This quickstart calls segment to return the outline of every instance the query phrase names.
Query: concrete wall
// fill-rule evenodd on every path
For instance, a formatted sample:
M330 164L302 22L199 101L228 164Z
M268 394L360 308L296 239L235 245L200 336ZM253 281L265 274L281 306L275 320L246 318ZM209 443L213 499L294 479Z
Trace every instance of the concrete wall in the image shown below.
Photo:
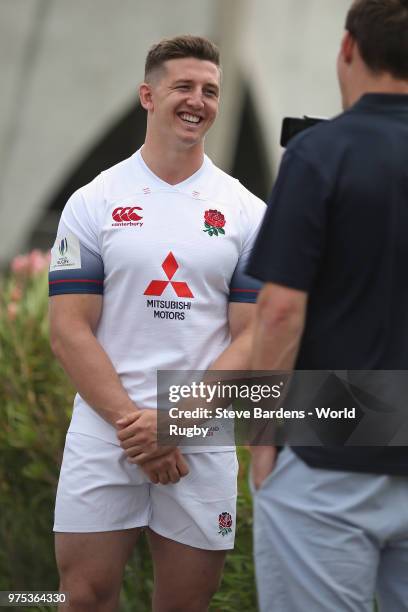
M349 1L303 0L0 0L0 68L2 76L2 93L0 103L0 264L24 248L27 238L55 191L85 152L137 101L137 86L142 76L146 49L160 38L184 32L207 35L220 44L224 68L222 108L218 123L208 138L208 151L216 162L227 170L233 157L241 106L244 81L248 82L255 100L268 149L271 172L280 155L278 141L281 118L288 114L333 115L340 110L334 68L336 53Z
M242 42L246 51L243 57L245 72L251 80L265 133L271 159L277 160L281 154L279 143L281 121L284 116L301 116L305 114L316 116L329 117L342 112L335 68L338 49L343 31L346 13L351 3L347 0L337 0L333 2L325 0L253 0L247 4L247 12L245 36Z

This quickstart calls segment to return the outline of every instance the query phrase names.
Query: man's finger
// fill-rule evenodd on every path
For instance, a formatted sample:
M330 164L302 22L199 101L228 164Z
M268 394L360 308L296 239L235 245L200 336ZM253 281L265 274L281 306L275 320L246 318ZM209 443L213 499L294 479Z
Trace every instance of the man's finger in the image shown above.
M159 459L172 452L174 452L174 448L164 447L160 447L153 450L149 450L149 448L144 447L142 453L137 456L136 464L143 465L150 461L154 460Z
M170 479L168 473L168 472L163 470L163 471L158 473L159 481L159 483L163 485L167 485L169 483Z
M189 472L189 468L187 463L182 456L177 462L177 468L180 475L180 477L182 477L187 476Z
M121 418L117 421L116 422L116 426L122 429L122 428L126 427L137 420L141 416L142 412L141 410L135 410L134 415L133 413Z
M148 477L153 484L158 484L159 482L159 477L157 473L153 471L147 471L149 472L145 472Z
M129 438L133 437L139 433L140 433L140 429L137 423L133 422L132 423L118 431L117 433L117 437L121 440L123 441Z
M180 481L181 477L181 475L178 468L178 466L175 462L174 466L171 466L167 471L169 478L170 482L174 484Z
M139 436L134 436L128 439L124 440L123 439L120 443L121 447L125 450L129 449L133 447L138 447L146 449L151 448L155 448L155 443L149 442L146 441L143 437Z
M169 454L169 452L165 453L157 449L155 450L146 450L146 448L142 448L142 452L129 458L130 462L138 465L143 466L143 470L146 466L146 469L151 469L155 466L160 464L158 462L165 454ZM125 451L127 455L129 451Z
M129 457L135 457L139 455L144 452L144 448L141 446L132 446L128 448L125 448L123 445L122 447L125 451L126 455Z

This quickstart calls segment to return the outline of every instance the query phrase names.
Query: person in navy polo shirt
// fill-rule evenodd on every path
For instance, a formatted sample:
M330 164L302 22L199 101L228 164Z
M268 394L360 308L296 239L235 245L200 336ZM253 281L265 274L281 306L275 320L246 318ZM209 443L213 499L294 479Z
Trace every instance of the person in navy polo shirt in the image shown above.
M337 64L344 113L295 137L287 148L248 270L251 275L266 282L258 301L253 368L259 370L408 370L408 0L356 0L349 10ZM262 611L285 612L372 611L375 592L381 610L388 612L408 611L408 448L403 446L383 447L309 447L285 447L278 455L273 447L253 448L255 555L260 607Z

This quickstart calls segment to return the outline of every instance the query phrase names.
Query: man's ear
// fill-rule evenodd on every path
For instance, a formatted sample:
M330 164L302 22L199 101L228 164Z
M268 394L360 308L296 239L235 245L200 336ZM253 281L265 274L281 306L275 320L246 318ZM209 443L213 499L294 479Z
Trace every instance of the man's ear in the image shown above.
M148 111L153 109L152 88L148 83L142 83L139 88L139 96L141 105L144 109Z
M346 64L350 64L352 61L354 56L356 44L355 40L350 33L351 32L346 31L343 37L341 44L341 50L340 52L342 56L343 60Z

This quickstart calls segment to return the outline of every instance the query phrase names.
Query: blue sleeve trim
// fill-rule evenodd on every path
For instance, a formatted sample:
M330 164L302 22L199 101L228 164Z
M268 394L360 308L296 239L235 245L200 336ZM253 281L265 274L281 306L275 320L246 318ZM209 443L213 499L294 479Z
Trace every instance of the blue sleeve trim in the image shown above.
M71 269L64 269L64 262L53 266L51 261L49 277L49 296L65 294L97 294L102 295L104 288L104 268L102 258L100 254L92 251L79 242L80 258L77 253L71 263ZM68 248L71 240L69 237ZM53 251L57 248L54 244ZM58 251L55 256L58 257Z
M103 294L103 280L83 279L58 279L56 280L50 280L49 285L49 296L65 294Z
M259 292L259 289L243 289L234 288L230 289L229 302L237 302L252 303L256 303Z

